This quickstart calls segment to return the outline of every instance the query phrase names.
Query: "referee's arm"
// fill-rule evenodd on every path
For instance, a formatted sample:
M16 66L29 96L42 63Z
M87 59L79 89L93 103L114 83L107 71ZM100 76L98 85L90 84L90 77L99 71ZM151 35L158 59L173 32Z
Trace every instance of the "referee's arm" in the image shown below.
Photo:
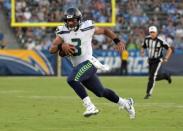
M144 41L141 46L140 54L143 58L144 56L144 49L148 47L146 47L145 38Z
M172 53L172 48L170 47L168 47L167 51L163 60L163 63L166 63L169 59Z

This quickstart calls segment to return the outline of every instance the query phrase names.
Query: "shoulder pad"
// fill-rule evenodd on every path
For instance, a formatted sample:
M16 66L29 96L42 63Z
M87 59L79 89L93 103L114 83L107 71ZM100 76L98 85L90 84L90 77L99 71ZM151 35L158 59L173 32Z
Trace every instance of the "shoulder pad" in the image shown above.
M87 20L83 22L82 21L81 29L84 28L90 27L91 26L95 26L93 21L91 20Z
M87 20L83 22L82 21L81 29L80 27L81 31L85 31L90 30L94 28L95 28L94 22L91 20Z
M156 37L162 41L166 41L164 40L166 39L161 36Z
M56 29L55 33L58 35L59 34L71 33L70 32L65 26L58 26Z

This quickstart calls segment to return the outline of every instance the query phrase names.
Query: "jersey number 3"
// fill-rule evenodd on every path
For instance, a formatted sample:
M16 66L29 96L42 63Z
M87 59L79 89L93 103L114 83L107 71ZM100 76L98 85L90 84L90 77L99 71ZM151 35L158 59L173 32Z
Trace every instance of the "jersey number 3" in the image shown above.
M70 40L75 44L76 50L74 54L73 55L73 56L77 56L81 55L81 40L79 38L75 38Z

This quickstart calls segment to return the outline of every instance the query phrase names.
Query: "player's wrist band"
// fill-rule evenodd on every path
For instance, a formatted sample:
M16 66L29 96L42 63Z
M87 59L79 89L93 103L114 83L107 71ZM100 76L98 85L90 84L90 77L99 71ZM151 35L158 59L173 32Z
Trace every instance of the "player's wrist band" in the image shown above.
M113 41L116 45L117 44L120 42L120 39L118 38L114 38Z
M62 51L62 44L60 44L57 46L58 50Z

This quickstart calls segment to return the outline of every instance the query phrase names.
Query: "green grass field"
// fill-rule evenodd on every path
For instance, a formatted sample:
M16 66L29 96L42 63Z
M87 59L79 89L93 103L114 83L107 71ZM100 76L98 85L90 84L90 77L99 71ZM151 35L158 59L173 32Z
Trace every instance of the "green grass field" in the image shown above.
M145 94L147 79L147 77L100 77L105 86L112 89L121 96L126 97L133 97L135 100L135 106L137 114L136 119L132 120L129 119L127 112L123 111L119 111L118 106L115 104L111 103L103 98L98 98L91 93L89 93L93 101L100 110L101 111L98 115L88 118L84 118L82 115L84 108L80 99L76 96L74 92L66 83L66 78L46 77L0 77L0 131L183 131L183 77L173 77L173 82L170 86L166 81L157 82L152 99L144 100L143 98Z

